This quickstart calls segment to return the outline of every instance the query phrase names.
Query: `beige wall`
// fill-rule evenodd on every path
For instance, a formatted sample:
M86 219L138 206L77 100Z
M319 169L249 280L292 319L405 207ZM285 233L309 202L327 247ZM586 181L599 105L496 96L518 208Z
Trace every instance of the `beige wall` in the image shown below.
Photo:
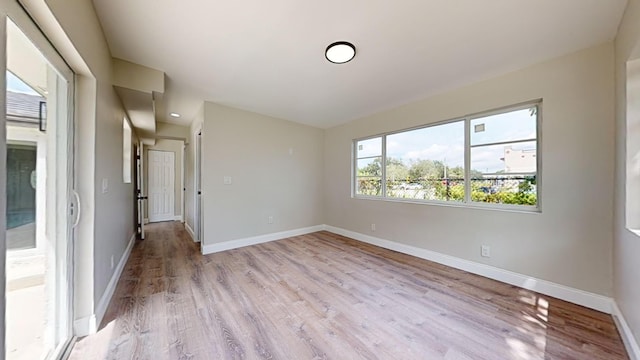
M112 85L120 87L150 94L153 92L164 92L165 88L165 76L164 72L120 59L112 58Z
M567 56L358 120L326 131L324 147L325 214L326 224L500 268L607 296L612 295L612 219L613 195L614 117L613 45L609 43ZM541 213L514 212L358 199L351 198L351 153L352 139L448 119L532 100L543 98L542 136L541 141L542 167ZM480 257L480 244L491 245L492 258ZM376 233L371 231L371 222L377 225Z
M182 217L182 167L183 165L182 154L184 143L185 142L176 140L157 139L155 145L147 147L144 147L144 162L143 160L144 167L143 171L144 189L148 189L148 163L149 165L148 154L148 150L156 150L172 152L174 153L174 210L174 216L178 216ZM144 219L148 219L148 205L145 209Z
M638 284L640 273L640 236L628 230L625 223L627 195L625 191L627 176L627 135L628 123L638 123L638 118L627 118L626 69L627 61L640 59L640 0L630 0L616 39L616 144L615 219L614 228L615 234L613 258L614 290L614 297L633 333L637 342L640 342L640 288ZM639 148L638 132L630 132L629 135L633 134L631 147ZM629 200L638 203L637 197Z
M181 138L186 140L189 139L189 126L182 126L174 124L167 123L161 122L156 122L156 131L155 135L159 137Z
M203 150L203 202L204 246L226 241L322 224L323 152L323 131L320 129L206 102L204 109L204 118L202 142ZM232 185L223 185L223 176L232 176ZM268 216L273 216L273 224L268 223Z

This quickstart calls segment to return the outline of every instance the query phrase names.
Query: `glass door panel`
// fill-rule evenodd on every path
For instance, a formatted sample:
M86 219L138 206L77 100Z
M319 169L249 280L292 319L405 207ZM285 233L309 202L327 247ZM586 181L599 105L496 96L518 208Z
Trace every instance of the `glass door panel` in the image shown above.
M71 108L73 76L66 67L53 67L51 57L57 56L27 16L18 9L8 9L6 15L6 64L6 87L5 91L6 109L5 117L6 135L6 283L5 356L10 360L58 358L71 338L72 291L71 232L70 192L72 188L73 132ZM62 63L58 57L55 62Z

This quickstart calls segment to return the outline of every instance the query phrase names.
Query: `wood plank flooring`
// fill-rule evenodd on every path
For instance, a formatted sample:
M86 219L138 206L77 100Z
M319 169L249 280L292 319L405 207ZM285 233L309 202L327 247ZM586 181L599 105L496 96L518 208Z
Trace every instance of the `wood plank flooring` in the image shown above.
M119 283L99 333L80 340L72 351L71 359L453 359L628 359L619 335L610 316L569 303L420 259L365 244L327 232L320 232L205 256L200 255L198 244L193 243L179 223L170 222L150 225L147 239L136 243Z

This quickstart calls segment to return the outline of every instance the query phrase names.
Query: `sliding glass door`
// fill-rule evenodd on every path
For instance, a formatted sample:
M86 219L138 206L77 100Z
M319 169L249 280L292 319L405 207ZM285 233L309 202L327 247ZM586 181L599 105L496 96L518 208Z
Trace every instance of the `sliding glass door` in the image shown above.
M7 55L2 70L6 79L4 90L5 109L3 118L5 135L1 141L5 152L6 165L3 176L6 180L6 188L1 190L6 194L4 239L5 259L5 355L8 360L58 358L68 345L72 334L72 285L73 223L78 217L78 204L73 201L73 118L72 114L73 74L17 2L4 1L0 8L0 35L7 40L2 50Z

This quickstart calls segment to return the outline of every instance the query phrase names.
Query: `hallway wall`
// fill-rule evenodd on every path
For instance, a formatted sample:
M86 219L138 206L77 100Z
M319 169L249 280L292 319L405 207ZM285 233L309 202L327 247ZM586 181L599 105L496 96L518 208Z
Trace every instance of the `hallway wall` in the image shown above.
M640 271L640 234L630 231L626 222L627 201L639 202L637 198L627 198L626 190L627 186L627 167L633 165L627 162L627 136L637 136L637 131L635 134L628 133L628 121L637 123L640 119L627 119L627 61L640 59L640 0L630 0L616 39L616 154L615 208L613 266L614 297L635 337L637 343L640 343L640 289L638 282Z

